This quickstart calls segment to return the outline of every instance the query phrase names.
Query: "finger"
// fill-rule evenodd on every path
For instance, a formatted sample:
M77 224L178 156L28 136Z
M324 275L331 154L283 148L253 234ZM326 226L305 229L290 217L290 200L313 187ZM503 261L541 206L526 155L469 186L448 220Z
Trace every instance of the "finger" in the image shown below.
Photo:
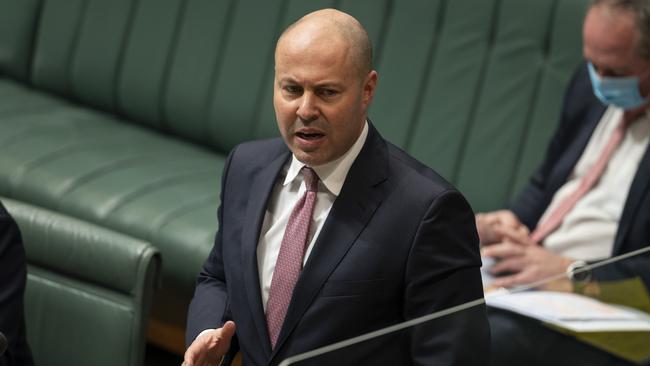
M503 211L498 217L498 220L502 225L514 228L522 225L521 223L516 216L511 213L507 211Z
M479 236L480 243L484 246L496 242L501 240L495 236L493 229L493 223L489 222L486 218L484 214L476 214L476 225Z
M506 259L500 261L495 263L490 269L490 273L497 275L505 273L517 273L523 270L526 266L525 262L524 257L520 256L518 257L514 257Z
M182 365L183 366L194 366L194 363L193 356L189 355L188 352L189 351L186 351Z
M522 231L522 230L504 227L499 227L494 229L503 239L514 243L520 245L530 245L533 243L530 239L526 231Z
M200 339L194 341L186 351L184 355L184 361L183 366L192 366L201 365L204 358L200 348L205 346L205 343Z
M520 256L524 254L524 248L520 245L508 242L502 242L504 243L495 244L483 248L482 253L483 256L495 258L507 258L515 256Z
M475 215L475 219L483 224L487 225L491 225L496 223L499 221L498 220L497 216L491 213L479 213Z
M193 366L194 364L194 352L192 348L192 345L190 345L190 346L186 351L184 355L184 360L182 366Z
M227 354L230 348L231 340L235 333L236 327L235 323L232 321L227 321L218 331L218 335L216 339L213 339L214 343L214 348L209 357L213 357L219 360Z
M234 335L235 334L236 326L234 322L232 321L227 321L222 328L222 335L224 339L229 341Z
M499 228L505 229L509 229L508 233L512 234L510 235L515 235L522 240L529 241L530 232L528 228L524 225L520 225L516 227L508 227L502 226Z
M530 235L530 231L527 226L523 225L520 225L516 230L520 235L528 237Z
M509 276L500 277L495 280L492 284L497 287L501 287L508 288L520 285L526 283L526 276L523 271Z

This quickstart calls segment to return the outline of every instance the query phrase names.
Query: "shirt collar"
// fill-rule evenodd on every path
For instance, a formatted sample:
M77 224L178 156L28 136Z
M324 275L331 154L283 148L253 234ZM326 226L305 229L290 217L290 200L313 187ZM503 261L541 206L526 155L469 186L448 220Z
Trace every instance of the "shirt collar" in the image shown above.
M366 140L368 133L368 122L366 121L363 129L357 140L347 152L337 159L328 163L318 166L312 166L312 167L325 187L335 196L339 195L343 185L351 166L356 159L362 148ZM283 184L285 186L295 180L301 170L305 165L296 158L293 154L292 159Z

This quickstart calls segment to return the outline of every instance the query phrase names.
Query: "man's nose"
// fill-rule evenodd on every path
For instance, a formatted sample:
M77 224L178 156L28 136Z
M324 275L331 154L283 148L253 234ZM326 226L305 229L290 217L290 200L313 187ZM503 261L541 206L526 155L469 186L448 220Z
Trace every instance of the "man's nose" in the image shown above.
M315 102L315 96L312 94L305 93L301 99L300 105L298 106L297 115L300 119L306 122L312 121L318 117L319 112Z

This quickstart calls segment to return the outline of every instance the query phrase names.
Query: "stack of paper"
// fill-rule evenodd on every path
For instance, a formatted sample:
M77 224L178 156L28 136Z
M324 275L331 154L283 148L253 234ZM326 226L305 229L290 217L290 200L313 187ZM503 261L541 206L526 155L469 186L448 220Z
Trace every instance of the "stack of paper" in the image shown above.
M542 291L528 291L517 293L497 292L486 294L486 301L489 306L505 309L544 321L575 332L627 332L650 331L650 315L634 309L616 305L610 305L588 297L571 293L566 293Z

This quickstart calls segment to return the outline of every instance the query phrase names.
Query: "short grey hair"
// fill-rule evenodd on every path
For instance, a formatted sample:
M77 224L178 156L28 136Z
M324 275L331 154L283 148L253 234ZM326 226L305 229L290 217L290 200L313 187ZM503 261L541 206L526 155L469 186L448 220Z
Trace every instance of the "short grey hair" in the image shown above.
M639 56L646 59L650 59L650 0L592 0L591 6L604 5L615 9L619 9L632 12L634 15L637 29L640 35L639 43L637 46L637 52Z

